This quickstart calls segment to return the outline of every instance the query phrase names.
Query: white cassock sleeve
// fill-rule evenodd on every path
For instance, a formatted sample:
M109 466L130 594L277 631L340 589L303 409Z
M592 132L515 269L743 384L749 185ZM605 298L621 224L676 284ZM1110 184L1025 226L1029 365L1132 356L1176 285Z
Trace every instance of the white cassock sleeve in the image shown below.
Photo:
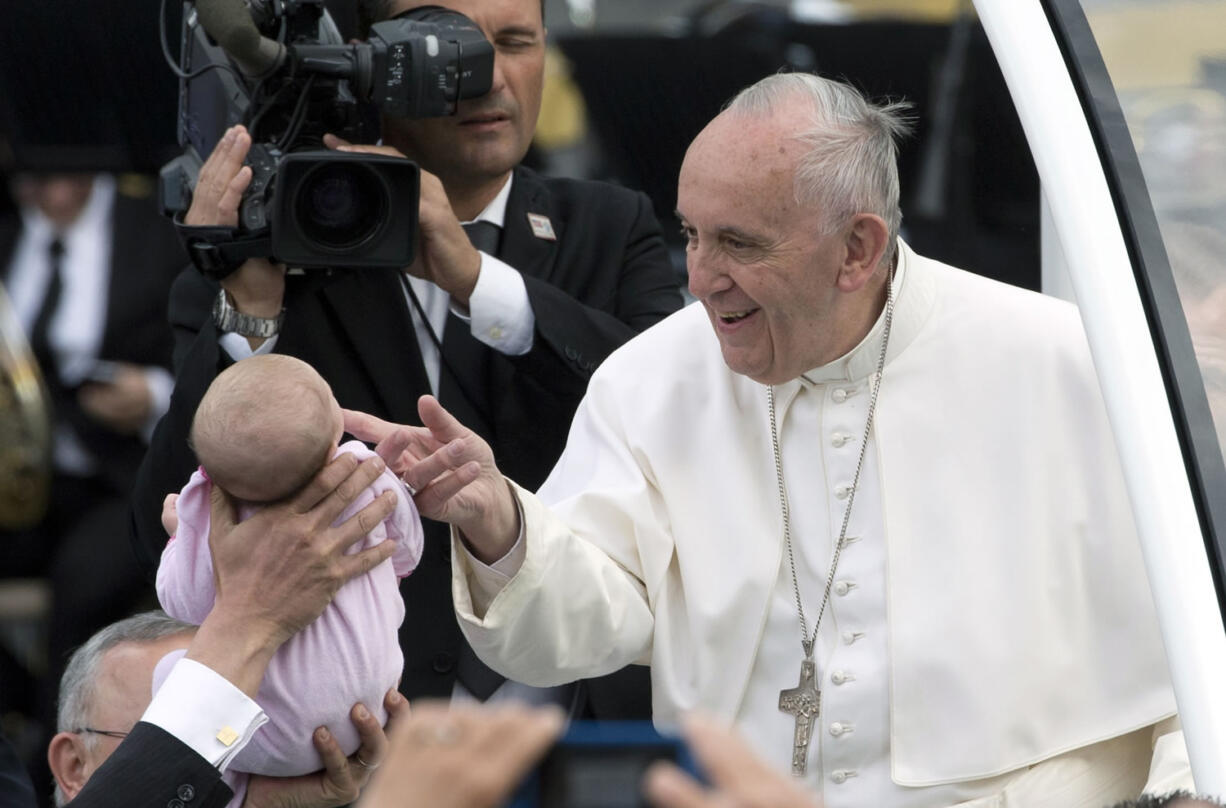
M1153 729L1153 755L1148 779L1144 790L1145 794L1159 796L1180 790L1195 793L1189 757L1186 747L1184 735L1177 717L1172 717L1156 724Z
M533 495L514 485L525 517L524 561L519 570L495 596L483 618L479 618L469 589L470 559L453 528L453 596L460 625L477 655L489 666L510 679L538 687L549 687L611 673L644 657L650 648L653 621L642 582L594 545L574 534Z
M556 504L551 510L538 497L512 484L524 517L524 562L495 596L482 616L480 594L475 602L469 587L473 574L472 560L453 529L453 596L461 627L478 656L499 673L532 686L551 686L609 673L649 657L655 623L645 580L661 581L673 553L665 508L648 472L639 466L614 406L602 413L599 393L591 387L572 425L568 447L541 492Z

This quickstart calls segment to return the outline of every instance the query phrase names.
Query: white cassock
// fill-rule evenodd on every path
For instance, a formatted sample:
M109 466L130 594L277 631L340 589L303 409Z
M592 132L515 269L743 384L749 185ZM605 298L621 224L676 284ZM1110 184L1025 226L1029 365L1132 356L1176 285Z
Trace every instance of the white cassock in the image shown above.
M1149 588L1109 428L1077 311L1067 303L997 283L920 257L900 242L896 309L872 435L815 657L823 705L809 750L807 782L828 806L1024 805L1101 806L1139 791L1149 776L1153 726L1175 715L1175 706ZM481 658L509 678L544 686L604 674L636 661L651 665L655 723L669 725L684 711L700 708L734 722L762 756L788 771L795 719L777 709L780 691L797 685L803 653L773 459L764 386L727 369L703 307L693 304L632 340L601 365L576 416L565 452L538 497L519 490L525 536L510 556L489 569L453 541L453 594L463 630ZM798 582L811 630L860 451L883 327L882 322L844 358L774 388ZM1179 732L1160 741L1161 764L1176 773L1151 779L1152 787L1192 786Z

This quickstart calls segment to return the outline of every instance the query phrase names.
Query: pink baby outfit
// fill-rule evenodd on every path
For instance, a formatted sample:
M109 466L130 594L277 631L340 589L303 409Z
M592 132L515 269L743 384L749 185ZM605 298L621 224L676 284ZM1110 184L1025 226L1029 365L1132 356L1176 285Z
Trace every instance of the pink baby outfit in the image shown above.
M271 661L256 698L269 720L230 764L231 771L290 777L320 770L323 765L312 743L312 734L319 726L327 726L347 756L358 750L359 740L348 713L360 701L384 724L387 716L382 703L387 690L395 687L404 667L397 631L406 613L397 583L417 566L423 550L423 534L417 510L399 479L388 469L345 510L336 522L344 521L386 490L394 491L399 501L393 513L347 552L356 552L391 538L397 546L392 556L369 572L346 583L319 617L279 648ZM155 584L161 605L170 616L199 625L214 606L215 590L209 543L211 481L198 469L177 499L178 531L164 548ZM362 460L374 455L362 442L350 441L337 448ZM239 511L240 522L250 517L258 509L248 506ZM154 678L155 691L171 665L159 664L162 675Z

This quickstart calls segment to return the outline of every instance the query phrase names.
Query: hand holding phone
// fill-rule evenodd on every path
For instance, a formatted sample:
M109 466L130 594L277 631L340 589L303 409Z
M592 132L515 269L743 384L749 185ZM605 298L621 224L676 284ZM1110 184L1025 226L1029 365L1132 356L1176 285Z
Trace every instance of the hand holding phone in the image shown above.
M604 722L577 721L572 723L568 730L524 781L508 804L508 808L637 808L649 805L643 793L642 780L649 768L658 761L667 761L697 781L702 777L685 741L680 736L661 733L648 721Z
M774 768L761 759L732 727L709 716L689 715L684 722L683 734L710 782L709 787L678 767L664 762L653 764L644 781L644 792L653 808L726 808L729 804L748 808L819 808L818 800L790 775Z
M77 392L78 402L88 416L119 434L135 434L144 428L152 410L153 401L147 378L143 369L133 364L119 362L99 361L91 368Z

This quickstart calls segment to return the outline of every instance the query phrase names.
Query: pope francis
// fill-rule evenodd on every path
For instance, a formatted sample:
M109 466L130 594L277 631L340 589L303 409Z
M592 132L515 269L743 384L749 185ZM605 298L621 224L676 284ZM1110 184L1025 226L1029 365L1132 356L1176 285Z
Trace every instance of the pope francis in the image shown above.
M1192 785L1152 602L1109 429L1077 311L1067 303L996 283L919 256L900 240L895 140L905 129L897 106L874 106L848 86L807 74L770 76L741 94L694 139L680 171L677 210L686 240L692 305L627 344L600 367L576 416L564 456L535 497L500 476L488 448L427 398L421 405L424 428L394 427L351 412L348 430L371 440L399 431L406 452L386 451L425 514L453 523L453 600L464 631L482 659L512 679L545 686L603 674L634 662L650 665L657 724L698 708L732 723L760 755L801 781L827 806L1093 806Z

